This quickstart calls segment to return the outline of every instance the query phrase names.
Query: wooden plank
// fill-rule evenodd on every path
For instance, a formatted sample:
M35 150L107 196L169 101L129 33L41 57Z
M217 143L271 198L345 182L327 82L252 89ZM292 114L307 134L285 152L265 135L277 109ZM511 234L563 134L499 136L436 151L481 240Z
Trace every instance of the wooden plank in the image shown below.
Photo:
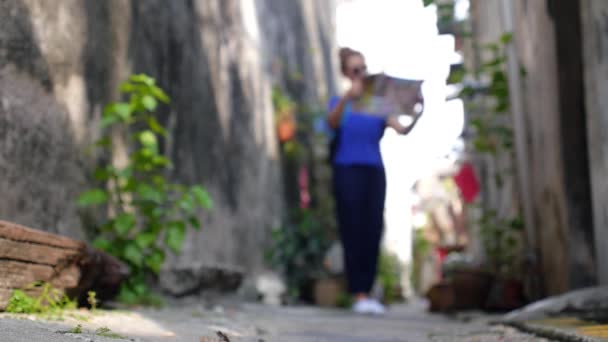
M24 242L11 240L0 237L0 259L9 259L53 266L60 265L67 263L71 263L78 259L81 254L79 250L61 248L44 245L35 244L28 242Z
M29 228L24 226L9 222L0 220L0 237L10 240L28 242L55 247L80 250L85 248L85 243L65 237Z
M76 287L80 279L80 268L76 265L68 265L65 269L57 270L50 266L7 260L0 260L0 284L0 288L24 288L29 286L33 283L39 281L44 281L49 283L58 288L69 288Z

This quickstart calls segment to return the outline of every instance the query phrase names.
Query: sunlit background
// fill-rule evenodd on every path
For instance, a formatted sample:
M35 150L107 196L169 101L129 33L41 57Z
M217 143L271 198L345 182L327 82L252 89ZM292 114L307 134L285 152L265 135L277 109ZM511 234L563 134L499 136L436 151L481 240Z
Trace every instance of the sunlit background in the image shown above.
M387 192L385 246L407 264L411 262L412 205L416 202L411 189L417 179L450 165L461 146L459 139L464 123L463 105L460 100L446 101L448 90L446 83L450 65L460 62L461 57L454 50L454 38L450 35L438 35L436 9L432 6L425 8L421 0L346 0L339 2L336 19L338 46L355 48L365 54L370 73L382 72L399 77L424 80L425 112L414 131L409 136L400 136L389 129L382 142L382 151L386 169L388 185ZM456 10L458 16L467 11L467 7L459 6Z

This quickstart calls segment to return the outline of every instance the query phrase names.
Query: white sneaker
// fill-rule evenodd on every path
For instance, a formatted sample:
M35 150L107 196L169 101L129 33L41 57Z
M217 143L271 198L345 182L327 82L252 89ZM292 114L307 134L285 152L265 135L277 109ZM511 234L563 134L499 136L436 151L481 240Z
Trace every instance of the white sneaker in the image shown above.
M386 310L384 306L376 300L367 298L369 299L363 299L359 300L353 305L352 309L355 313L362 314L381 315L385 314Z

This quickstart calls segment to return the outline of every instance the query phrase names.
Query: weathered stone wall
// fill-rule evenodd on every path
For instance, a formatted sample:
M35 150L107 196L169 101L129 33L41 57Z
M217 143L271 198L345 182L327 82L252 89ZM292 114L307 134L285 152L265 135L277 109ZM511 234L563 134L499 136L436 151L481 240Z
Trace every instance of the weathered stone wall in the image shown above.
M183 254L170 260L167 270L187 270L194 288L197 282L191 271L208 264L218 264L250 270L260 267L269 229L278 224L283 211L281 176L270 98L272 78L287 79L273 74L271 57L282 56L289 65L303 66L304 81L294 92L313 102L319 100L327 88L334 86L332 1L224 0L133 1L128 0L86 1L5 0L0 2L0 175L0 192L4 195L0 205L0 218L79 238L87 236L72 200L88 183L88 174L96 162L95 156L87 154L89 145L95 138L102 106L117 97L117 85L131 73L142 72L152 75L172 98L172 105L159 111L159 119L167 125L171 133L163 148L175 164L174 178L186 183L203 183L210 191L215 203L213 213L203 214L204 230L188 237ZM172 287L183 280L167 272L165 286Z
M590 167L593 201L593 216L595 248L599 282L603 285L608 284L608 183L605 178L608 173L608 95L608 43L608 3L603 1L581 0L583 37L584 69L587 118L587 125Z

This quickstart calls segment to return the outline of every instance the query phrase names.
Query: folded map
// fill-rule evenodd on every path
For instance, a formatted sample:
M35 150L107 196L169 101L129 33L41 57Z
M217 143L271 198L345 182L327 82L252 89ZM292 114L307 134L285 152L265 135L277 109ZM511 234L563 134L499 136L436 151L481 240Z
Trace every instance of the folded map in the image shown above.
M419 80L411 80L398 78L382 74L373 74L365 77L363 82L364 90L362 97L355 101L353 109L360 113L382 116L399 115L405 115L416 116L422 113L424 105L424 101L421 88L423 81Z

